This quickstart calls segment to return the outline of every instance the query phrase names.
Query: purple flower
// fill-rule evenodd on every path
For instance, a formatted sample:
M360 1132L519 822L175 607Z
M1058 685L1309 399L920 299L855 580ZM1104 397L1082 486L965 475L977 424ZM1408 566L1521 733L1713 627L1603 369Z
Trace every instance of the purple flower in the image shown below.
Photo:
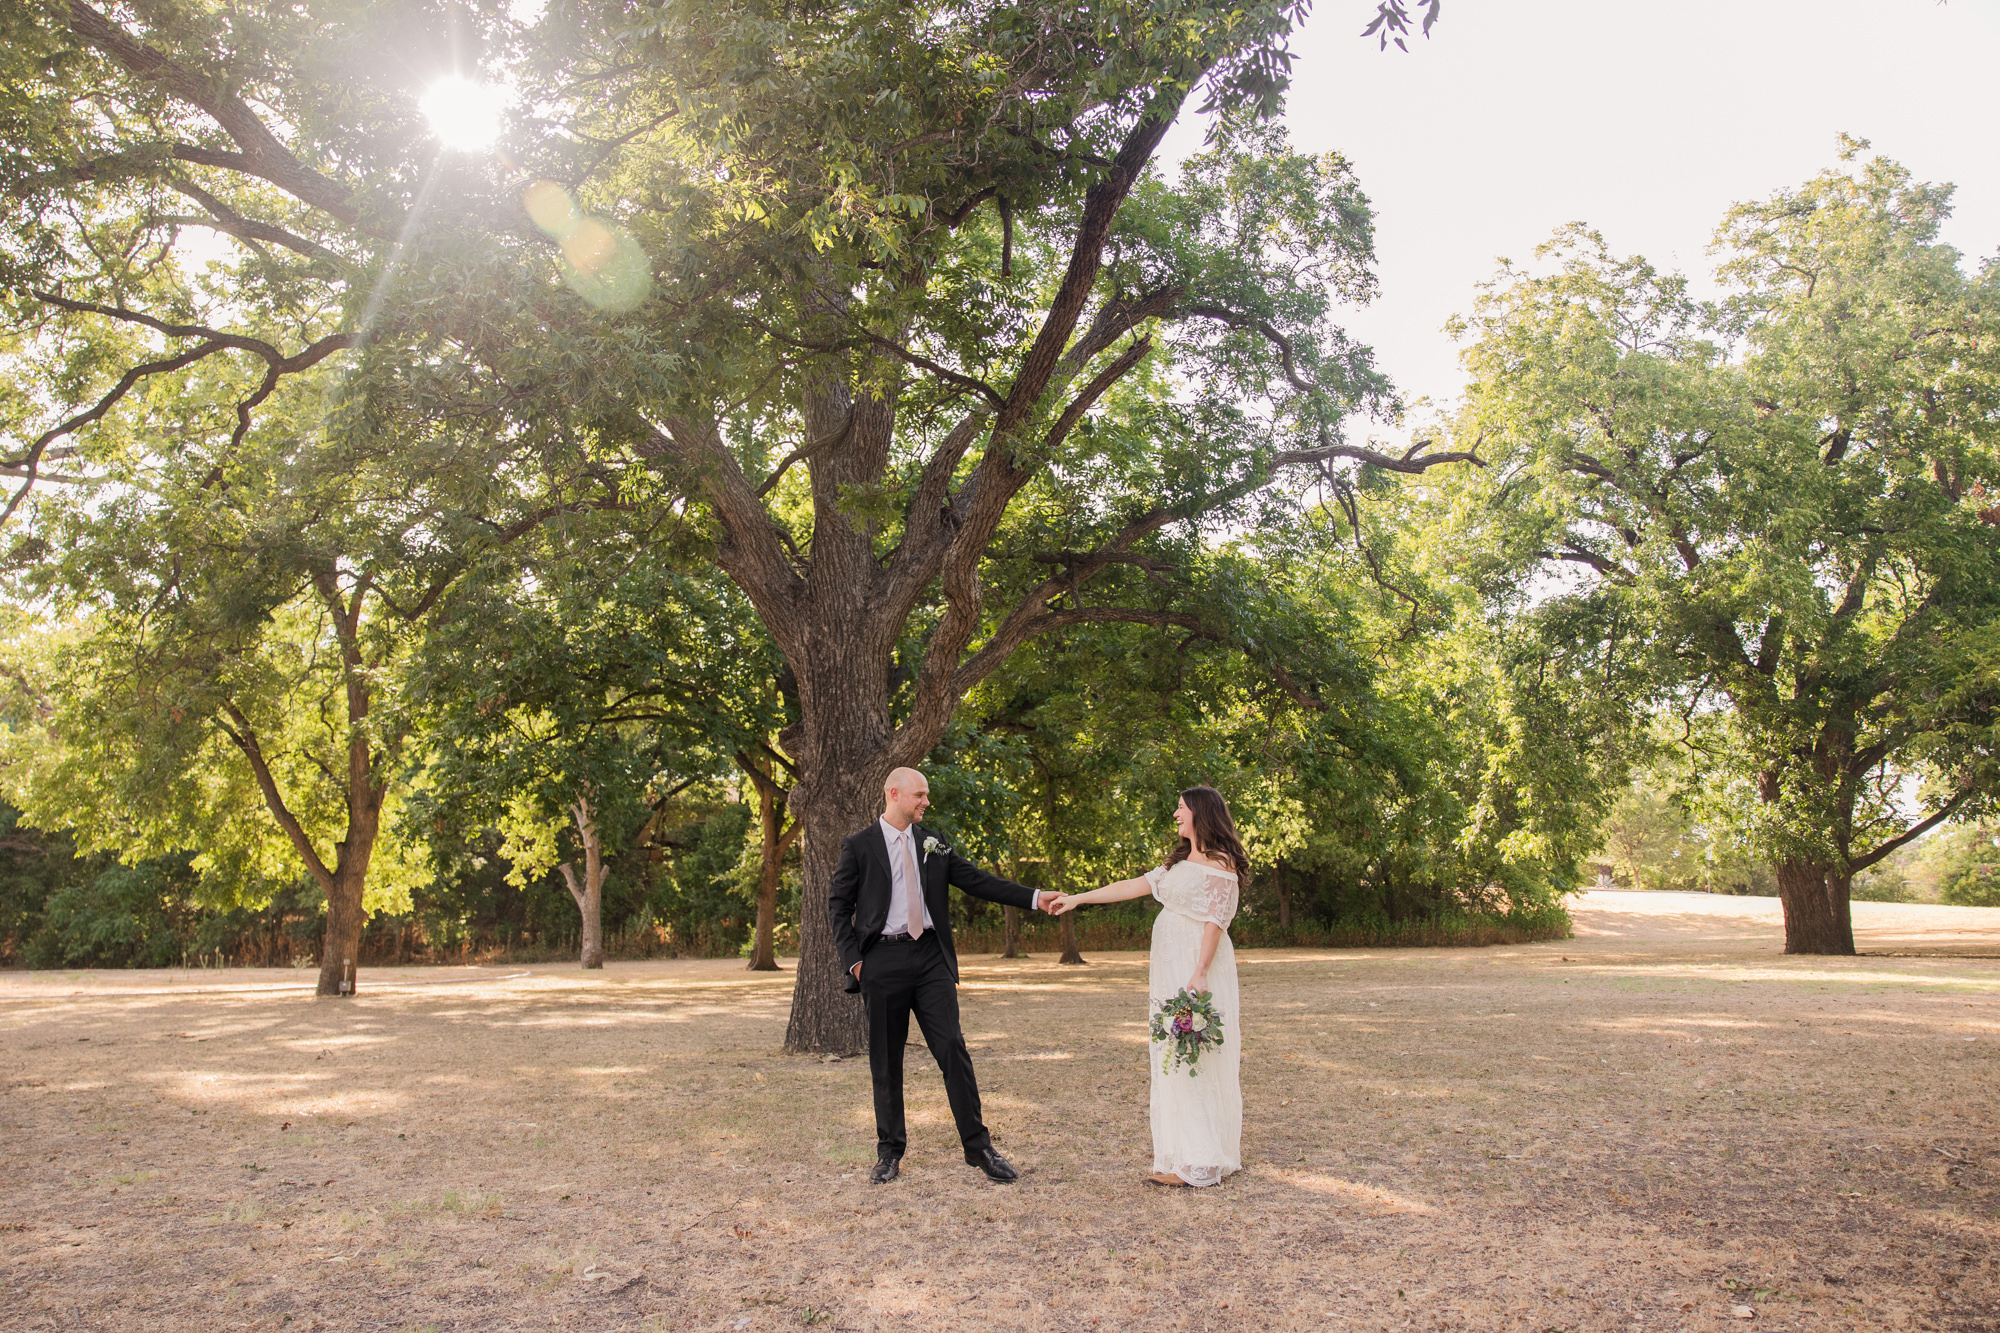
M1174 1026L1174 1031L1178 1034L1187 1034L1191 1029L1191 1022L1189 1018L1185 1016L1180 1016L1175 1019Z

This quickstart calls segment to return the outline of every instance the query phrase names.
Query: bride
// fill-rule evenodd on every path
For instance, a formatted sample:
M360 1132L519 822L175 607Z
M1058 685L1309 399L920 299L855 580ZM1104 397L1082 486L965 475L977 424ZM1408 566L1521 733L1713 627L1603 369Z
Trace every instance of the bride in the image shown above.
M1143 875L1085 893L1054 898L1048 909L1059 915L1081 905L1126 900L1151 894L1162 903L1151 936L1149 992L1152 1012L1182 989L1209 993L1223 1024L1224 1042L1200 1055L1198 1075L1185 1066L1164 1073L1157 1049L1151 1058L1150 1108L1155 1161L1148 1182L1165 1186L1213 1186L1240 1167L1241 1105L1239 1070L1241 1046L1238 979L1227 928L1237 909L1241 884L1247 877L1247 860L1224 799L1214 788L1199 786L1184 790L1174 815L1180 839L1164 864Z

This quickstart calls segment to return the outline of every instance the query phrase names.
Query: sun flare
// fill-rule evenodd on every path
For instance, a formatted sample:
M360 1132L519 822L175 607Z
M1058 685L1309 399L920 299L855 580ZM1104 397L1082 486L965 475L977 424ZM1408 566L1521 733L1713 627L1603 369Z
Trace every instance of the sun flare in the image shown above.
M449 75L433 83L420 98L420 108L444 147L461 151L480 151L491 147L504 129L504 114L513 97L510 90L498 85L487 84L458 75Z

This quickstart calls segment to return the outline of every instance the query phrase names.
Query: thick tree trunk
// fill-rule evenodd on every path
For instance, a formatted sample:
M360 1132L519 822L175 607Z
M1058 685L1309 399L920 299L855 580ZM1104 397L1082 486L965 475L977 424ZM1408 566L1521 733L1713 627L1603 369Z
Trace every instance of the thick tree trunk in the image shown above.
M1273 881L1278 900L1279 919L1278 923L1281 928L1290 928L1292 921L1291 898L1288 873L1283 863L1281 862L1274 867Z
M1020 940L1020 922L1021 912L1019 908L1010 905L1003 907L1004 929L1004 958L1015 959L1025 957Z
M327 915L316 995L326 997L352 995L356 991L360 946L366 915L363 902L367 874L380 824L380 794L364 788L361 799L351 805L347 837L336 845L336 860L329 880L322 883L327 896Z
M847 980L832 938L828 890L843 839L880 815L879 789L883 774L870 772L839 784L818 781L818 773L810 771L793 792L794 815L802 824L802 888L800 908L800 955L784 1049L800 1053L854 1054L866 1049L866 1015L859 996L845 993Z
M574 868L567 861L558 867L581 912L581 933L580 964L583 969L601 969L604 965L602 918L603 884L606 877L599 834L587 797L579 796L569 811L578 829L584 853L584 872L580 883Z
M1827 863L1796 859L1781 859L1774 864L1783 908L1787 954L1855 955L1849 896L1850 878Z
M800 953L784 1049L804 1053L856 1054L867 1047L866 1017L860 995L846 993L847 977L832 937L829 890L843 839L877 819L883 808L883 782L895 763L889 753L895 737L889 714L886 665L894 649L894 627L872 621L863 605L850 604L846 623L821 635L812 660L795 664L801 713L795 736L788 728L783 748L799 761L799 776L788 801L801 836ZM868 585L867 553L830 538L815 545L815 563L856 564L845 584L851 597Z
M317 996L336 997L353 994L358 968L360 943L365 917L362 903L365 884L365 865L357 872L350 869L345 851L346 844L341 844L343 853L332 884L327 891L327 916L324 944L316 992Z

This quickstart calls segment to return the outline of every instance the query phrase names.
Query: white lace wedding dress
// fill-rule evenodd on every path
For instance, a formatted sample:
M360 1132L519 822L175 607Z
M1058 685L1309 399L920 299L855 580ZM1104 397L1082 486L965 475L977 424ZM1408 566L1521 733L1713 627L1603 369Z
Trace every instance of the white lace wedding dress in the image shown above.
M1149 1043L1154 1172L1175 1174L1192 1186L1212 1186L1239 1168L1242 1110L1239 1076L1241 1036L1237 971L1227 929L1238 907L1238 880L1232 875L1185 860L1170 868L1154 868L1146 876L1163 908L1152 926L1148 1015L1186 986L1196 968L1205 922L1224 930L1208 970L1208 981L1214 1007L1223 1019L1224 1044L1201 1054L1198 1076L1183 1064L1170 1073L1162 1072L1163 1043Z

